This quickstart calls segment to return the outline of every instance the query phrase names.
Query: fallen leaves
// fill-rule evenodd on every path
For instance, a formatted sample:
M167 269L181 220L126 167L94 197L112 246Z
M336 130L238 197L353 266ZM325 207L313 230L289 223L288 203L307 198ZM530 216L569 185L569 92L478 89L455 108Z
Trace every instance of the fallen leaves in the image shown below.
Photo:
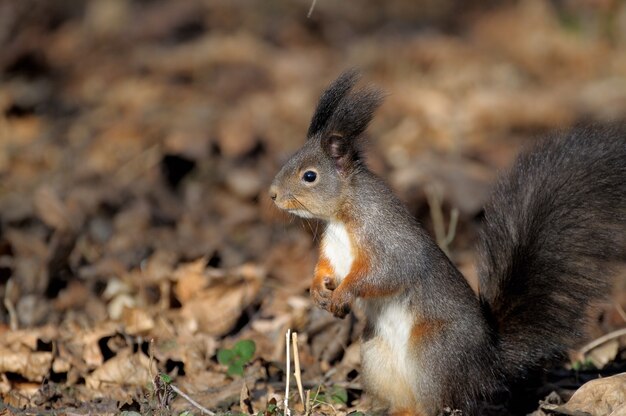
M545 405L543 409L551 414L571 416L621 416L626 414L626 373L621 373L613 376L590 381L585 384L577 390L566 404L561 406Z
M4 349L0 349L0 372L5 373L9 372L21 375L28 380L39 382L43 381L44 377L50 372L53 357L51 352L14 352Z
M312 307L307 291L315 261L315 241L322 231L321 223L298 221L276 212L265 191L288 154L300 146L319 91L345 67L358 66L390 95L370 131L374 138L368 158L425 224L430 218L423 190L426 183L440 190L442 210L460 209L459 226L450 250L454 261L473 271L473 229L496 169L507 168L518 147L539 131L565 126L581 119L601 120L625 117L626 97L623 18L602 20L606 10L621 17L626 9L619 1L592 5L575 31L564 22L572 10L543 0L527 0L466 13L465 4L411 7L408 2L367 3L367 7L320 3L309 19L307 3L261 3L244 6L225 1L153 2L110 0L44 2L25 0L0 6L0 293L0 396L5 403L21 406L78 407L86 413L119 410L112 398L146 409L146 388L158 372L171 376L175 383L211 409L268 411L284 390L284 332L298 329L304 386L342 404L315 410L340 414L361 400L358 355L362 319L338 321ZM218 350L231 348L243 339L254 340L256 350L240 379L218 363ZM441 16L446 12L460 16L453 32L423 16ZM623 342L612 343L596 363L619 360ZM188 410L187 403L177 398L173 407Z
M148 384L152 379L151 374L157 374L156 364L150 361L148 357L142 353L133 353L129 350L124 350L98 367L89 375L85 379L87 387L95 391L114 391L128 387L142 387Z

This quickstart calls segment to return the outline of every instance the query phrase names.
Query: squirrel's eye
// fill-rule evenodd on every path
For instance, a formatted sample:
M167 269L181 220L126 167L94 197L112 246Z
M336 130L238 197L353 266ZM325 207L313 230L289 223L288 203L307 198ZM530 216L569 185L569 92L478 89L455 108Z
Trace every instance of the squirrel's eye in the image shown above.
M317 173L313 171L309 170L305 172L304 173L302 177L305 182L307 182L311 183L315 181L317 177Z

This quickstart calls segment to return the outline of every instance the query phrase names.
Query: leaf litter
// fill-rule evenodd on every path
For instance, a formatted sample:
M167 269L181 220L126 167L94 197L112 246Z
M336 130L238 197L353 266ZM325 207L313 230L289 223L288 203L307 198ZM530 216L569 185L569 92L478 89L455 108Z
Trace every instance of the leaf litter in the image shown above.
M473 245L478 227L475 220L498 170L506 168L521 146L546 131L585 121L605 122L626 117L626 6L621 2L555 2L528 0L492 6L446 2L365 2L363 7L335 2L298 3L274 1L160 1L104 0L49 2L26 0L0 4L0 346L0 413L177 414L202 411L172 389L178 388L201 406L216 413L282 414L286 374L285 332L297 331L300 375L312 414L376 413L362 390L359 374L359 337L363 321L359 315L340 321L313 307L307 292L315 259L314 246L322 225L289 218L273 209L265 190L284 159L301 144L319 92L343 69L355 66L391 94L371 127L370 165L390 182L415 215L431 230L437 228L429 201L435 191L445 222L454 207L460 216L449 254L467 277L476 284ZM573 356L575 370L551 369L548 385L566 399L586 379L625 371L625 338L618 335L591 356ZM626 290L623 273L610 300L598 310L589 329L593 339L624 326ZM589 400L604 396L609 407L620 389L607 382ZM306 412L293 380L289 400L294 415ZM543 407L535 412L573 411ZM585 369L589 361L602 368ZM575 400L585 402L582 391Z

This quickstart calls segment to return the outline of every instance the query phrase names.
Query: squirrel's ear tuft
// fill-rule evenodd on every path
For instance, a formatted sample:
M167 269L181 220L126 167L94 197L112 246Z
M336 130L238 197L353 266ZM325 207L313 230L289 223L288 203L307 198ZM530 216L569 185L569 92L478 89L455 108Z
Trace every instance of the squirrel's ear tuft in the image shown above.
M372 87L367 87L352 92L344 97L337 106L333 114L329 119L326 127L327 131L336 132L345 137L355 139L364 132L373 117L375 111L382 103L383 99L383 95L381 91Z
M336 110L342 100L359 79L361 74L356 70L352 69L341 74L327 89L322 95L313 116L308 130L307 137L309 138L320 132L327 125L330 118Z
M322 148L327 155L334 160L340 170L347 171L359 161L359 137L364 131L373 117L375 111L382 103L383 95L379 90L372 87L366 87L356 90L352 90L359 77L359 72L352 70L340 75L323 94L317 107L308 132L308 138L315 136L321 140Z

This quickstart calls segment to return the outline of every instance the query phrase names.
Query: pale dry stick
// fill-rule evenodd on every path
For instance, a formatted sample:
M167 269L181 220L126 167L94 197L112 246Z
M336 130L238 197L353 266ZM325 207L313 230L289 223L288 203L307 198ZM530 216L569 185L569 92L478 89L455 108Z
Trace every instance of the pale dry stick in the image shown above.
M626 336L626 327L621 329L617 330L604 335L590 342L584 346L579 350L579 355L583 356L593 349L609 341L622 336Z
M291 331L289 328L286 333L286 383L285 390L284 407L284 411L286 416L290 416L291 414L288 405L289 390L290 380L290 337Z
M615 308L617 309L618 313L622 319L626 322L626 313L622 307L619 303L614 303Z
M150 376L150 378L153 382L154 385L154 379L155 377L152 370L152 363L154 363L154 338L150 338L149 349L149 363L148 368Z
M449 246L455 236L459 213L458 208L453 208L450 213L450 220L447 233L446 230L443 213L441 192L439 188L434 186L430 186L426 188L426 194L427 200L430 210L436 240L440 248L450 257Z
M311 414L312 408L310 404L310 396L311 390L307 390L306 393L306 397L305 412L305 416L310 416Z
M19 329L17 314L13 301L11 299L11 295L14 290L15 286L13 279L9 279L6 284L4 300L4 304L9 314L10 330L15 331Z
M446 239L445 227L442 208L442 198L439 189L433 185L427 187L425 191L432 221L435 238L440 248L449 256L449 252L447 248Z
M175 392L186 400L192 405L198 409L202 414L206 414L210 416L215 416L217 414L207 409L195 401L185 393L178 388L172 383L168 383L168 386ZM154 341L153 337L150 341L149 347L150 363L154 362ZM152 380L154 380L154 376L152 372L152 364L149 367L149 372Z
M315 7L317 0L313 0L311 4L310 8L307 15L307 18L310 18Z
M300 367L298 346L297 339L297 332L293 332L292 335L293 357L294 359L294 375L297 383L298 391L306 413L307 407L307 403L304 396L302 383L301 376L301 371Z
M179 395L182 397L199 410L202 414L206 414L210 416L216 416L216 413L213 412L207 409L198 403L178 388L173 384L170 383L169 385L172 389L174 391Z
M321 403L316 403L321 389L321 385L318 385L318 386L317 390L313 399L313 403L314 403L310 410L312 411L314 409L319 406L320 406ZM310 391L307 392L310 393ZM310 397L307 399L308 400ZM309 394L308 396L310 396Z
M326 402L318 401L318 399L321 389L321 385L318 385L317 390L314 397L312 402L314 403L312 407L309 409L309 413L305 413L305 416L310 416L312 410L324 404L330 407L333 411L335 415L339 413L338 412L336 408L330 403ZM310 400L310 390L307 390L307 401L309 404Z
M452 208L450 214L450 221L448 225L448 231L445 238L445 243L447 248L451 244L454 239L456 231L457 224L458 222L459 212L458 208Z

